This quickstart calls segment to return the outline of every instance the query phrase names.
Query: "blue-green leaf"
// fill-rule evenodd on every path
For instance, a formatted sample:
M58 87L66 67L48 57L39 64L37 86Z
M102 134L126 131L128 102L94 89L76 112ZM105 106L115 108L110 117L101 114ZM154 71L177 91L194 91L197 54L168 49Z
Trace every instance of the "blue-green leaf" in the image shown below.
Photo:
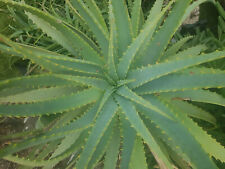
M181 24L182 18L184 14L185 11L189 5L191 1L192 0L176 0L174 7L173 6L172 11L167 18L159 31L154 35L153 39L150 44L146 49L140 59L139 63L142 65L152 64L156 62L163 53L165 49L166 49L169 42L173 35L179 27Z
M191 56L184 57L153 65L151 65L141 68L134 70L128 73L128 78L131 79L136 79L136 81L128 84L129 87L134 88L138 87L146 83L158 78L183 69L196 65L218 59L223 58L225 57L225 51L218 51L207 54L203 54L195 57Z
M117 101L121 107L123 112L124 112L126 117L127 117L130 122L132 127L136 130L137 134L141 136L147 144L153 153L157 154L157 157L159 158L156 159L158 163L164 164L166 166L170 169L172 169L173 168L171 164L160 148L159 146L153 137L144 124L144 123L138 114L134 106L129 100L125 99L120 96L115 96Z
M102 137L104 133L108 127L114 116L118 108L117 109L117 105L111 97L106 103L102 110L99 114L97 118L94 126L92 130L85 146L79 160L78 161L76 165L77 168L87 168L87 166L92 157L97 145Z

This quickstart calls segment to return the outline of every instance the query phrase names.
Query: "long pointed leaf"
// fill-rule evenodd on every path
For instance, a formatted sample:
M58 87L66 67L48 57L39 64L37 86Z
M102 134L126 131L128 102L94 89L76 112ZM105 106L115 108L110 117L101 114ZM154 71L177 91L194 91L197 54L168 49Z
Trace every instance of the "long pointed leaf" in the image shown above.
M74 56L80 55L85 58L85 59L90 60L96 63L102 62L100 57L98 53L91 47L89 45L85 40L65 25L58 19L35 8L25 4L13 1L1 0L0 3L1 3L17 8L22 9L28 12L29 17L45 32L49 35L66 49L70 51Z
M108 31L106 28L106 26L103 27L102 25L103 19L99 14L99 12L98 12L93 14L93 10L90 10L85 4L82 0L70 0L72 2L70 2L67 0L67 3L71 3L72 5L79 13L84 19L94 34L102 50L104 55L107 55L108 47ZM93 7L94 6L89 7L92 9ZM99 18L100 20L101 23L99 23ZM98 17L96 14L98 13ZM95 7L97 7L96 4ZM95 17L97 16L97 18ZM90 2L89 3L90 5Z
M142 10L141 6L142 2L141 0L135 0L133 3L132 11L131 16L132 29L133 33L133 37L136 37L138 35L140 28L141 16L142 18L141 14Z
M138 36L132 43L128 48L119 61L118 68L118 75L123 79L125 78L129 69L131 65L131 63L134 58L142 48L142 46L146 45L145 43L145 39L152 36L157 26L157 24L160 19L165 13L169 8L172 5L173 1L171 1L164 9L163 11L152 20L151 21L147 21L145 27Z
M176 54L184 44L188 41L193 38L192 36L188 36L186 37L185 37L181 39L174 44L166 50L166 51L163 56L164 58L169 56L172 55ZM161 57L160 60L162 60Z
M176 54L177 53L172 54L173 52L173 50L177 50L173 48L176 48L176 46L172 46L165 54L161 59L160 57L160 62L162 62L168 60L172 60L178 58L180 58L188 56L197 56L202 52L208 48L204 45L196 45L198 46L191 47L182 51L181 51ZM176 42L178 43L180 42ZM180 44L176 44L178 45Z
M174 7L172 11L168 17L165 21L161 28L155 35L149 46L147 47L139 61L141 65L143 65L152 64L156 62L163 53L169 42L172 36L180 26L183 15L191 0L177 0ZM173 21L176 20L176 22Z
M184 91L181 91L165 93L162 95L164 95L171 98L173 100L186 100L199 102L208 103L214 104L222 106L225 106L225 98L222 96L214 92L212 92L208 90L188 90Z
M171 73L176 72L183 69L196 65L218 59L223 58L225 57L225 51L218 51L208 54L203 54L196 57L188 56L184 58L176 59L161 63L149 66L134 70L128 73L128 78L132 79L136 79L136 81L129 84L128 85L129 87L134 88L138 87L144 84L160 77Z
M158 112L164 116L168 117L166 118L171 118L171 117L159 110L156 106L142 98L143 97L139 96L131 90L129 88L122 86L124 87L122 87L117 90L117 94L126 98L130 100L135 103L139 104L145 107Z
M147 169L147 167L148 169L145 155L144 146L142 140L140 137L137 137L135 143L134 148L132 153L131 168L132 169Z
M153 121L162 131L171 137L169 138L176 142L176 144L177 148L181 149L185 155L187 155L191 162L191 163L195 169L196 166L196 168L203 169L208 167L213 169L215 168L216 169L217 167L209 157L208 155L201 146L199 142L191 135L187 128L183 126L182 122L178 118L175 122L162 116L157 113L151 112L150 114L147 109L142 106L141 107L137 105L139 107L137 108L141 113L142 111L147 118L148 116L148 119ZM161 108L169 113L173 114L177 116L175 111L170 109L170 108L160 101L161 106ZM149 96L144 98L153 102L159 102L158 98L157 100L153 95L152 97Z
M85 0L85 2L92 13L101 25L103 29L104 29L107 33L108 29L107 27L104 19L101 12L96 3L95 0Z
M112 10L114 15L116 28L117 32L118 53L119 57L120 56L124 53L128 46L131 42L132 38L131 22L129 16L127 7L125 3L125 0L110 0L110 2L108 2L112 4Z
M113 129L115 125L115 121L113 118L113 121L112 121L102 137L100 141L96 147L96 149L93 156L92 157L89 163L87 168L94 169L96 165L101 159L105 153L107 149L107 147L109 143L109 139L112 135Z
M58 86L60 87L43 88L35 89L23 92L24 93L15 94L4 97L5 96L1 97L0 95L0 104L3 103L9 103L7 102L18 103L16 104L23 102L29 103L41 101L55 99L53 98L59 97L63 95L68 95L76 91L79 91L79 88L74 86Z
M1 81L0 82L0 89L2 93L4 89L13 88L33 88L50 87L61 86L72 85L76 86L77 84L76 82L67 80L56 76L56 74L44 74L40 75L36 75L19 77L9 79ZM17 93L13 93L11 94L15 94ZM4 96L6 96L5 94Z
M139 94L144 94L159 93L164 92L179 91L195 89L208 88L225 87L225 83L224 78L225 71L201 67L199 68L192 68L165 76L147 83L140 87L134 90Z
M112 4L110 0L109 3L109 16L110 32L110 38L109 43L108 56L107 61L108 59L108 71L110 76L115 80L119 79L118 78L116 67L116 63L118 59L117 52L117 46L116 39L117 41L116 33L117 35L115 24L115 19L112 8Z
M184 101L178 100L171 100L172 105L174 102L178 108L182 109L182 112L190 117L192 117L200 119L208 122L216 126L217 125L216 120L216 118L208 112L194 105L193 105L190 103Z
M79 160L76 165L77 168L86 168L95 150L97 145L99 142L105 131L108 127L114 116L117 110L117 105L112 98L108 100L96 120L95 126L94 126L90 135L88 139L85 147L81 155Z
M13 46L10 48L9 46L7 50L13 53L12 54L28 59L36 63L50 71L57 73L79 74L89 74L96 75L103 72L102 71L102 67L92 62L86 61L80 59L76 59L68 57L64 55L60 55L56 53L48 51L44 49L39 48L20 44L19 43L15 43L6 38L2 36L0 36L8 45Z
M108 146L105 157L104 165L104 169L112 169L116 168L119 152L120 144L120 132L118 132L119 130L118 126L115 126L113 132L112 137Z
M22 102L24 103L18 103L14 104L13 102L5 103L1 103L0 106L0 115L11 116L16 116L20 117L25 116L35 116L39 115L48 114L59 113L68 110L83 106L90 103L94 102L100 98L101 92L100 92L95 88L91 88L81 92L65 96L61 96L57 98L51 100L45 101L41 101L30 103Z
M79 83L84 85L87 86L92 86L102 90L104 90L109 86L107 82L104 80L99 78L91 77L76 76L70 75L55 74L55 77L60 77L58 78L64 79L70 81L74 81L75 83Z
M163 163L170 169L172 169L173 168L171 164L166 157L153 137L144 124L142 120L138 114L133 104L129 101L119 96L116 96L116 99L125 114L126 118L127 117L131 124L137 132L145 141L148 145L152 152L156 153L158 157L157 162L159 163Z
M120 168L127 169L129 169L129 167L131 163L132 150L133 150L135 140L136 136L136 132L131 126L130 122L127 120L125 115L121 113L120 118L122 130L122 134L121 132L123 138L122 140L121 157Z
M184 125L188 128L190 133L195 137L205 150L206 152L210 154L210 156L214 156L215 158L220 160L223 162L225 162L225 148L221 145L214 139L209 135L200 127L193 121L189 118L183 113L183 107L176 112L180 112L178 116L177 117L181 120L182 120ZM177 107L175 102L172 102L172 105L175 106ZM175 107L173 108L177 109Z

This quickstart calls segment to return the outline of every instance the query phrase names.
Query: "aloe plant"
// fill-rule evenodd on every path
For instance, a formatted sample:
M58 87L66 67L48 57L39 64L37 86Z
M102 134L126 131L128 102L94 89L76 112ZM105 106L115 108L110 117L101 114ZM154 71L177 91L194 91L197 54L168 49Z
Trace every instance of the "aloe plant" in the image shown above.
M207 122L216 125L215 117L191 103L199 102L225 106L225 99L218 94L209 90L211 88L220 88L225 86L224 71L216 69L203 67L202 63L220 59L225 57L225 51L218 51L211 53L202 53L206 48L203 44L183 50L179 50L192 37L185 37L171 46L170 40L186 17L197 5L208 0L193 1L187 0L172 0L166 6L163 0L156 0L147 18L144 20L141 6L142 0L130 1L130 12L124 0L108 0L108 24L94 0L67 0L66 4L70 7L71 13L78 21L82 25L89 28L93 35L92 39L75 26L60 18L23 3L9 0L0 0L0 4L6 5L16 10L23 10L29 19L56 42L69 52L67 56L41 47L17 43L2 35L0 37L0 51L27 59L41 66L44 70L42 74L19 77L5 80L0 82L0 115L6 117L39 117L35 129L0 137L2 141L7 140L12 143L0 149L0 158L11 161L30 168L37 167L52 168L62 161L66 162L67 168L74 166L78 169L104 168L141 169L153 168L155 163L146 162L153 157L158 167L171 169L176 167L183 168L212 169L217 168L212 158L225 162L225 148L202 129L193 119L199 119ZM21 150L27 150L21 155Z

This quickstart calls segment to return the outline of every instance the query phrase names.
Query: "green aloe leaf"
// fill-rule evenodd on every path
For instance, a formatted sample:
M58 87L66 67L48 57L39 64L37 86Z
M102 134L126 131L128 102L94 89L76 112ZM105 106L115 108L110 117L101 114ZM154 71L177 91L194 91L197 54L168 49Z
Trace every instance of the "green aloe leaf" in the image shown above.
M133 148L132 156L131 165L131 169L141 168L143 169L147 169L146 157L145 156L144 146L141 138L139 137L137 137L135 141L134 150Z
M22 27L9 24L14 34L8 36L0 35L0 51L11 58L16 57L23 59L21 63L29 66L22 72L24 76L12 78L0 81L0 115L3 119L18 118L27 125L34 120L34 128L29 127L24 130L1 136L0 141L4 144L0 149L0 158L18 164L19 169L30 169L36 167L43 167L43 169L62 168L92 169L96 168L113 169L139 169L155 168L172 169L176 168L187 169L216 169L217 159L225 163L225 148L193 121L197 120L200 124L209 125L221 129L220 123L214 113L201 108L195 105L208 103L218 105L221 110L225 105L225 98L214 90L225 87L224 71L217 68L203 67L208 62L224 58L225 51L208 52L212 48L199 44L189 45L195 35L177 39L176 33L184 20L194 8L205 2L210 2L216 6L221 14L222 7L213 0L174 0L170 1L158 0L151 2L136 0L85 0L43 1L41 5L30 1L0 0L0 11L9 11L12 17L19 21ZM218 22L222 23L221 16ZM149 7L143 5L150 3Z
M117 69L116 71L116 66L115 62L117 62L117 50L116 52L117 46L116 41L117 39L116 34L117 36L117 31L115 25L115 18L114 14L112 10L113 10L112 3L113 2L109 1L109 13L110 35L109 45L108 54L108 59L107 57L108 63L108 70L109 74L113 79L118 80Z
M108 50L108 31L104 22L104 20L98 9L98 8L93 0L89 0L93 2L88 2L87 4L87 6L82 0L67 0L67 3L71 3L73 7L77 10L82 17L93 32L94 33L99 44L100 45L104 55L106 55ZM89 5L91 5L89 8L88 4ZM95 10L93 9L94 7L95 9ZM94 10L94 14L93 12Z
M197 56L203 51L207 49L208 48L204 45L199 45L192 47L189 48L179 52L177 54L172 52L174 51L172 50L177 50L174 48L178 48L176 46L180 44L175 44L167 50L165 54L164 56L163 54L163 58L160 59L160 62L171 60L178 58L186 57L187 56ZM178 43L181 41L177 42Z
M194 89L194 90L204 88L218 88L225 87L225 81L223 80L224 74L225 72L220 70L213 69L201 67L200 68L196 67L197 68L192 68L182 71L164 76L158 79L152 81L134 90L139 94L146 94L166 92L176 91L180 91Z
M104 90L109 86L107 82L104 80L99 78L91 77L77 76L69 75L59 74L55 74L55 76L60 78L63 79L76 83L79 83L84 85L91 86L98 88L102 90Z
M39 48L32 47L24 45L21 45L17 43L13 43L13 42L6 38L2 36L0 36L2 39L4 38L5 43L13 47L5 49L8 53L10 52L11 54L25 58L29 59L50 71L58 73L71 73L75 74L76 72L92 74L97 74L102 71L102 68L96 64L92 62L72 58L52 52Z
M132 153L135 141L136 135L136 131L132 128L130 123L127 119L125 115L121 113L120 118L121 124L123 129L122 132L123 139L122 140L121 157L120 168L129 169L130 165L132 161L131 160Z
M151 21L147 21L145 27L137 37L128 48L126 52L124 53L122 57L119 61L118 68L118 73L120 77L120 78L124 79L126 76L132 61L136 55L137 55L140 50L142 46L146 45L145 42L146 37L151 37L153 34L160 19L165 13L169 8L173 2L172 0L165 8L162 12L153 19Z
M0 97L0 104L3 103L17 103L24 102L28 103L41 101L55 99L53 98L58 97L62 95L68 95L73 92L79 90L79 88L75 86L60 86L60 87L42 88L38 89L30 90L29 91L17 94L4 97Z
M172 11L159 31L156 33L151 42L146 49L142 55L142 56L140 59L139 63L143 65L151 64L155 63L158 59L164 52L164 51L167 46L173 35L179 27L180 26L183 14L189 5L191 1L192 0L177 0L174 6ZM176 20L176 23L172 21Z
M68 110L80 107L88 104L97 101L101 94L102 93L93 88L92 88L85 90L78 93L74 93L69 95L61 96L47 101L25 102L20 103L10 102L2 102L0 105L0 113L1 115L10 116L16 116L20 117L27 116L35 116L47 114L59 113Z
M92 130L92 131L89 136L85 147L77 164L77 168L83 168L87 167L88 163L91 159L91 157L95 150L97 145L99 142L104 133L109 126L117 110L117 105L112 98L110 98L103 108L103 109L98 116L96 120L95 125Z
M225 160L225 148L221 145L214 139L209 135L200 127L189 118L183 114L182 108L177 111L177 112L181 112L177 117L181 120L182 120L182 123L187 127L190 132L202 146L205 151L211 155L209 156L214 156L215 158L221 160L223 163ZM177 103L172 103L171 105L175 106L176 104Z
M116 168L118 158L120 147L120 132L118 132L119 130L118 123L116 123L116 126L114 128L111 140L110 141L108 147L106 151L104 166L104 169L107 169Z
M150 109L151 110L157 111L158 112L164 116L168 118L172 118L166 114L165 114L161 111L154 105L150 102L149 102L140 96L139 96L131 90L129 88L125 87L120 87L122 88L118 89L117 94L118 94L134 102Z
M192 90L180 91L162 94L170 98L172 99L170 100L186 100L200 102L214 104L222 106L225 106L225 99L222 95L215 93L217 92L212 92L208 90L203 90L199 89L201 90Z
M73 81L66 80L56 76L56 75L47 73L47 74L38 75L19 77L13 78L1 81L0 84L0 88L1 92L8 88L11 90L13 88L35 88L48 87L53 86L51 87L60 86L73 85L77 85L77 83Z
M133 37L136 37L137 36L139 32L141 27L142 13L142 7L141 9L142 1L140 0L135 0L133 3L132 11L131 16L131 20L133 35Z
M88 165L88 168L90 168L94 169L98 162L99 161L100 161L107 149L107 147L109 143L108 137L109 138L110 138L112 134L113 130L115 126L115 122L114 121L116 120L113 120L111 124L110 122L110 125L105 132L97 146L93 156L92 157Z
M70 154L78 149L82 144L84 140L84 139L87 135L87 131L85 131L81 133L79 138L70 146L70 149L69 149L56 157L53 158L48 160L33 160L17 157L19 156L13 156L9 155L3 158L5 159L9 161L10 161L23 165L32 167L45 166L53 166L59 162L60 161L69 156L70 156ZM15 145L15 148L22 148L18 146L16 145ZM24 144L20 144L20 146L23 145ZM34 140L33 142L35 143Z
M116 96L116 98L123 111L131 124L138 134L143 137L143 138L150 148L152 152L156 153L158 157L158 163L162 163L167 166L167 167L172 169L173 168L171 164L166 157L162 151L159 146L155 141L150 132L149 132L144 124L144 123L138 114L138 113L135 109L134 105L129 101L125 99L123 99L119 96Z
M144 115L153 121L162 130L169 135L172 140L176 142L177 148L181 149L185 155L187 155L190 160L193 167L200 168L206 168L210 166L210 168L217 168L208 155L197 141L191 134L185 126L183 126L182 121L178 120L173 120L167 119L157 113L155 113L151 112L151 113L143 107L139 106L138 110L144 113ZM146 97L146 99L150 100L153 102L157 102L161 105L163 110L168 112L177 116L177 112L167 107L165 103L160 102L159 100L154 97ZM198 153L192 154L193 149L187 148L190 147L194 148L195 152L199 152ZM204 164L202 160L203 160L204 158Z
M128 46L131 42L132 38L132 28L130 18L128 14L128 10L125 4L125 1L123 0L110 0L110 2L108 2L112 4L112 10L114 15L115 21L115 25L117 32L117 40L116 40L118 44L118 55L120 56L124 53Z
M97 64L100 60L98 53L85 42L82 38L69 28L62 24L62 21L33 7L18 2L1 0L1 3L8 5L12 7L23 9L28 12L28 16L45 32L50 35L50 36L74 55L77 56L78 52L88 60L94 60ZM73 41L73 43L70 42Z
M225 57L224 51L218 51L208 54L203 54L196 57L190 56L185 57L172 60L166 62L158 63L160 64L151 65L141 68L134 70L128 73L128 78L133 79L134 79L135 77L136 81L129 84L129 87L135 88L140 86L146 83L165 75L167 75L174 72L178 72L180 70L193 66L198 65L202 63L208 62L213 60L218 59Z
M190 117L192 117L200 119L208 122L214 125L218 125L216 123L216 118L208 112L192 104L185 101L177 100L171 100L171 104L176 104L177 108L178 108L182 109L183 113L189 116Z
M183 38L182 38L170 47L168 48L164 54L164 56L174 55L175 54L179 51L181 47L183 47L184 44L188 41L194 37L192 36L188 36Z

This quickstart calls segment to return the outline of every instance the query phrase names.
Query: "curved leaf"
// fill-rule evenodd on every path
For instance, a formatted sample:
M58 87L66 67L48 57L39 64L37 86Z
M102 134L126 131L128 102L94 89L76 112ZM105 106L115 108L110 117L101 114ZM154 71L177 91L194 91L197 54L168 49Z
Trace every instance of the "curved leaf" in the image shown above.
M225 57L225 51L217 51L207 54L203 54L196 57L189 56L180 58L157 64L153 65L149 65L149 66L137 69L132 71L128 73L128 78L131 79L136 79L136 81L129 84L127 85L132 88L136 88L146 83L158 78L183 69L196 65L218 59L223 58Z
M199 67L201 68L194 68L186 69L186 70L164 76L158 79L152 81L143 85L136 89L134 90L139 94L144 94L159 93L164 92L181 91L195 89L193 90L204 88L217 88L225 87L225 83L224 78L225 71L218 70L214 69Z
M138 63L140 64L138 65L143 65L152 64L156 62L163 53L173 35L179 27L181 24L182 18L185 11L189 5L191 1L192 0L176 0L175 4L171 11L172 11L167 18L164 23L160 30L155 34L151 42L143 53ZM176 20L176 22L173 21Z
M24 102L22 103L18 103L14 104L14 102L2 103L0 105L0 115L11 116L16 116L20 117L27 116L35 116L47 114L53 114L62 112L68 110L77 108L94 102L99 99L100 95L101 97L101 92L93 88L91 88L80 92L69 95L57 97L57 98L46 101L40 101L28 103Z
M125 3L125 0L110 0L110 2L112 5L112 10L115 20L115 25L117 32L118 53L118 56L120 56L124 53L128 46L131 42L132 38L132 31L131 22L129 16L127 7Z
M199 89L201 90L189 90L183 91L171 92L163 94L164 95L171 98L171 100L186 100L200 102L214 104L222 106L225 106L225 98L222 96L214 92L212 92L208 90L203 90Z
M145 155L144 146L141 138L139 137L137 137L135 143L134 148L132 153L131 168L132 169L148 169Z
M142 106L138 106L138 110L143 113L146 117L154 122L165 133L171 137L169 138L176 142L176 146L182 150L184 154L186 154L190 160L191 161L191 165L195 168L203 169L209 167L213 169L213 168L217 168L216 166L198 142L191 134L188 130L179 119L176 119L176 121L173 121L162 116L155 112L154 114L153 110L150 114L147 109ZM161 104L161 108L168 113L174 114L177 118L177 112L174 112L176 111L170 109L166 104L161 101L160 101L153 96L153 97L148 96L144 98L146 99L153 102L158 102Z
M89 137L79 159L76 165L77 168L86 168L88 164L89 160L90 161L93 154L96 149L97 144L99 143L101 138L106 130L110 124L117 110L117 105L111 97L106 103L102 110L99 114L96 120L95 124Z
M28 16L34 22L45 32L49 35L66 49L71 52L74 56L80 56L80 55L86 59L92 61L96 63L102 63L101 59L98 53L84 40L77 34L68 27L66 25L62 24L62 21L52 16L26 4L13 1L1 0L0 3L11 6L12 7L22 9L26 11Z
M173 168L171 164L162 151L159 146L154 139L151 134L146 127L143 122L135 108L133 104L129 101L125 99L120 96L115 96L117 101L121 107L123 111L133 127L136 131L145 141L148 145L152 152L156 153L158 157L157 162L165 164L168 168L168 169L172 169Z
M97 9L98 9L93 0L88 0L94 2L88 2L87 5L91 5L89 4L92 3L92 6L89 7L85 5L85 3L81 0L68 0L65 2L70 3L71 3L73 7L77 10L82 17L90 28L94 34L102 50L104 55L107 55L108 51L108 31L105 25L103 25L104 21L104 20ZM93 14L93 8L95 8L95 12Z
M173 1L171 1L163 10L162 12L153 19L151 21L147 21L145 27L137 37L131 44L122 56L118 64L118 75L123 79L125 78L129 69L131 65L131 63L134 58L142 48L142 46L146 46L145 41L145 39L152 36L155 30L160 19L165 13L169 8L172 5Z
M121 156L120 168L127 169L131 168L130 167L131 161L132 163L131 158L133 149L136 136L136 132L131 126L130 122L127 120L125 115L121 113L120 116L120 120L122 124L121 125L122 129L121 133L122 137Z
M115 125L113 132L112 137L110 141L107 149L106 152L104 164L104 169L112 169L116 168L119 152L120 146L120 132L118 132L119 130L118 126L116 126ZM115 124L117 125L117 123Z

